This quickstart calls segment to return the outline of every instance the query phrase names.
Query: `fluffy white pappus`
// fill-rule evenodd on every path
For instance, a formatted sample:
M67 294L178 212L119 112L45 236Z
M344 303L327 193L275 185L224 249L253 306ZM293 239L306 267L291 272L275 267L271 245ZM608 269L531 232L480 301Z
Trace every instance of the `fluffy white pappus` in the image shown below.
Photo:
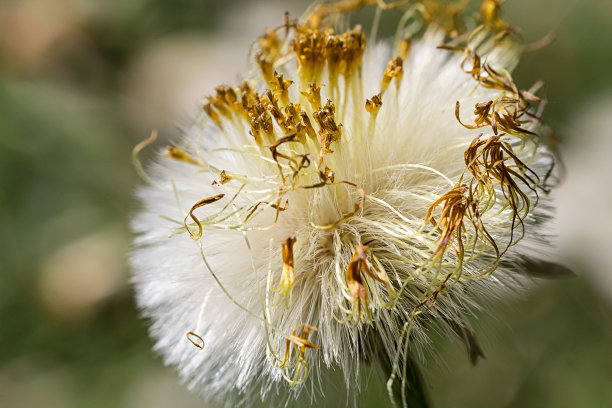
M518 61L518 48L511 44L496 44L485 30L473 34L464 48L442 49L445 32L431 27L396 59L399 51L386 41L363 48L364 35L357 29L336 35L304 25L296 28L293 38L281 41L273 31L260 38L260 76L236 88L222 87L204 106L205 113L177 146L170 146L147 171L153 185L137 190L143 208L134 216L135 247L130 256L138 305L151 323L150 332L166 363L177 367L182 378L205 397L229 406L251 403L254 396L287 400L304 390L317 391L321 380L318 374L330 366L343 372L348 390L355 386L361 365L383 357L390 365L392 378L402 381L402 361L429 343L427 331L431 324L465 341L474 359L480 352L472 337L467 316L483 298L493 299L521 291L524 281L515 263L527 256L536 260L549 246L549 233L542 221L551 219L553 205L546 195L545 181L551 163L545 148L539 145L537 114L530 105L539 100L530 92L517 92L509 73ZM327 59L313 56L318 40L344 44L337 61L330 56L334 47L326 47ZM311 52L299 48L301 40L310 41Z

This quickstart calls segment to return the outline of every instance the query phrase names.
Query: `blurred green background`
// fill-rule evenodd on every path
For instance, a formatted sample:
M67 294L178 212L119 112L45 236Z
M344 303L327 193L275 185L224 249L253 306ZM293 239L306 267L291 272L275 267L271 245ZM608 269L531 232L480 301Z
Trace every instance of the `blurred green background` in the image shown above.
M218 83L232 81L247 66L246 55L251 41L266 27L281 23L285 9L299 16L309 1L132 0L124 2L100 0L1 0L0 5L0 407L203 407L203 403L180 385L174 371L153 354L144 321L139 319L133 301L125 259L130 244L129 215L138 207L131 194L138 181L130 161L131 148L156 128L164 139L176 139L202 99ZM608 117L612 116L612 2L608 0L508 0L505 9L506 19L523 28L527 41L534 41L553 31L557 38L549 48L524 57L514 79L524 87L545 78L549 102L544 119L556 129L568 162L568 183L562 195L564 241L569 259L584 276L577 279L539 283L530 294L494 309L479 312L475 321L487 358L471 368L461 346L440 338L435 340L440 359L428 362L425 371L434 407L612 407L612 274L606 242L612 223L611 173L605 171L612 144ZM359 406L382 406L386 398L380 381L372 375ZM316 406L338 406L344 395L331 393Z

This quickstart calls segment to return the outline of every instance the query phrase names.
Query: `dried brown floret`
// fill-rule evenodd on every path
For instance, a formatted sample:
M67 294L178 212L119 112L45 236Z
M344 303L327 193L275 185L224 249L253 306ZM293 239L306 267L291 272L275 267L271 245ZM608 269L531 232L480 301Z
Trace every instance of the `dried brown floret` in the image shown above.
M222 85L215 88L216 94L216 98L220 103L224 103L226 106L230 107L237 102L237 96L236 91L231 87L226 85Z
M293 50L297 58L300 75L302 79L302 83L317 82L320 80L321 74L324 68L326 59L326 38L332 31L331 29L321 33L318 29L304 25L296 27L296 34L292 44Z
M341 40L342 47L342 54L343 66L339 73L343 74L348 80L361 66L362 59L365 49L366 37L362 30L361 26L356 26L356 27L338 36Z
M431 264L441 263L446 251L451 247L457 258L457 267L448 273L440 285L421 302L417 306L415 310L423 306L429 309L435 305L438 296L449 280L457 271L461 271L465 255L465 251L463 234L466 229L465 224L466 219L471 220L475 233L472 250L475 246L478 238L478 228L483 231L485 236L494 246L499 258L499 254L495 243L482 224L478 211L478 203L474 198L470 189L464 184L458 184L433 203L428 210L424 219L425 223L431 222L440 233L435 250L424 266L426 267ZM442 208L439 221L435 220L433 213L442 204ZM457 245L452 245L454 240Z
M353 310L357 315L357 320L360 319L362 308L368 308L368 296L367 289L362 279L361 272L362 264L366 264L366 256L364 248L359 246L355 250L353 257L347 268L346 276L346 280L353 299Z
M259 101L259 97L257 94L246 81L241 84L238 89L240 96L240 102L242 107L242 111L244 115L248 118L249 112L255 104Z
M342 37L332 35L327 38L326 49L326 54L329 77L330 83L334 84L338 76L346 70L346 63L343 57L344 46Z
M264 34L257 38L257 43L260 48L261 52L273 61L279 58L281 51L281 41L278 36L277 30L273 30L267 29Z
M282 243L282 260L283 266L280 281L277 287L272 290L280 292L281 296L285 296L290 293L295 281L294 262L293 244L297 240L293 237L289 237Z
M210 102L207 102L203 103L202 107L205 112L215 123L219 128L223 128L221 123L220 118L217 112L213 107L213 106Z
M302 125L307 135L312 139L316 139L316 133L306 112L300 112L301 125Z
M454 187L442 196L431 205L426 214L424 220L425 223L432 222L440 232L440 237L436 248L431 259L442 257L452 241L454 235L457 241L459 258L462 259L464 250L462 235L461 235L464 224L464 217L468 210L470 202L470 198L468 194L468 186L462 184ZM442 210L440 216L440 220L436 221L433 216L435 209L442 204Z
M498 0L482 0L480 8L480 14L483 21L486 27L492 28L496 30L507 30L509 26L501 17L501 9L502 1Z
M409 53L412 42L412 39L410 35L406 35L400 42L399 45L399 49L400 57L404 60L407 58Z
M329 167L325 166L323 173L325 177L326 181L333 183L335 178L335 173Z
M533 171L515 155L510 144L499 136L492 136L484 141L479 137L473 140L470 146L465 153L466 170L472 175L476 188L475 193L479 196L481 201L486 201L494 199L496 192L494 183L500 186L502 192L512 212L511 236L509 246L512 242L514 229L517 221L521 225L529 212L531 204L527 194L523 191L519 182L538 196L537 188L541 182L538 175Z
M321 109L321 96L320 91L323 86L322 84L317 85L316 83L312 82L308 84L308 91L306 92L302 91L301 94L305 96L308 101L311 105L313 111Z
M255 60L259 67L261 71L263 77L265 81L269 83L274 80L274 62L265 52L261 51L255 55Z
M262 103L265 107L265 108L271 115L275 120L280 127L287 133L290 131L286 122L285 116L282 112L278 104L278 99L269 88L265 93L266 99L262 98Z
M395 78L396 87L399 88L403 74L403 59L398 56L389 61L381 83L381 93L384 93L388 87L392 79Z
M237 96L236 91L232 88L225 85L221 85L215 88L215 95L207 97L208 101L212 104L218 113L225 117L230 118L230 116L235 104L237 103Z
M288 91L289 87L294 83L290 80L285 80L282 74L275 72L274 75L274 81L272 81L272 88L274 92L275 97L279 98L282 104L286 106L290 103L289 98Z
M222 170L219 177L219 181L213 181L213 185L221 184L221 185L225 184L231 180L233 178L227 174L225 170Z
M182 150L174 146L170 145L166 149L166 156L175 160L195 165L201 165L201 163L190 155Z
M367 315L367 310L369 303L369 296L367 287L362 272L368 277L385 284L389 283L387 277L380 271L376 268L377 273L375 275L369 267L367 261L367 255L368 247L359 245L355 249L353 256L347 268L346 275L346 279L347 285L351 293L353 300L353 306L352 310L356 317L354 323L358 323L361 318L363 310Z
M285 133L288 134L293 133L297 133L297 138L300 142L304 142L307 131L306 125L302 123L302 118L301 116L302 112L300 104L294 104L289 101L284 109L285 113Z
M463 126L470 129L475 129L490 126L494 134L496 135L502 132L523 138L531 138L536 134L523 126L532 123L532 115L528 113L528 103L521 103L521 99L507 98L503 98L496 102L492 101L476 104L474 111L475 116L474 125L464 123L460 118L460 102L456 101L455 111L455 115L459 123ZM530 117L530 119L523 119L524 115Z
M286 104L285 110L287 121L289 124L294 125L298 123L301 119L300 115L302 113L300 104L294 104L290 102Z
M308 368L306 359L305 357L306 349L320 349L321 347L314 344L308 339L311 331L318 331L316 327L303 323L298 326L293 330L292 334L285 339L285 352L279 368L294 368L295 372L292 378L285 377L292 385L296 385L302 382L306 377ZM291 363L291 345L293 344L295 356L295 361ZM302 329L301 334L297 334L300 329ZM302 368L304 371L302 374Z
M510 75L506 72L501 73L492 68L490 64L482 62L480 56L476 51L471 49L469 45L471 38L484 28L481 26L472 31L465 46L446 45L442 45L437 48L453 51L460 51L464 52L465 56L460 65L462 70L471 76L483 86L487 88L500 90L515 94L520 99L520 94ZM467 64L471 61L471 64Z
M250 132L255 139L256 143L260 145L263 144L262 131L268 141L273 140L274 138L272 119L266 105L266 99L262 97L250 108L249 113L251 129Z
M319 166L322 164L325 153L333 153L330 147L332 143L340 139L342 124L336 124L335 117L335 107L332 101L328 100L325 106L319 110L314 112L313 115L319 126L320 144L321 147L319 157Z
M367 99L365 104L365 108L368 113L370 113L375 118L378 113L378 112L382 106L381 93L380 93L376 95L374 95L371 99Z

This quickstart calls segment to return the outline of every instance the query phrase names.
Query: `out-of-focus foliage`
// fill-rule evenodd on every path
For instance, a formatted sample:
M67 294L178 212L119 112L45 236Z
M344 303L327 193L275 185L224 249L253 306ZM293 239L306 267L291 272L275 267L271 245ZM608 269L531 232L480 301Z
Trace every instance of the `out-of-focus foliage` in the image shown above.
M124 260L131 241L127 223L135 204L131 197L137 179L130 162L131 148L157 126L164 138L175 138L181 133L174 124L185 124L202 96L220 81L228 81L246 67L245 56L255 33L282 20L284 9L303 10L309 1L267 3L251 1L151 0L116 2L97 0L6 0L0 3L0 218L2 222L0 268L0 406L17 407L129 407L202 406L196 397L183 389L172 370L165 368L151 350L144 322L137 317ZM478 323L487 359L472 369L460 347L438 339L442 363L430 362L426 373L435 407L473 407L600 407L612 401L612 315L610 304L599 298L586 277L572 280L540 284L527 299L516 300L499 311L482 310ZM558 40L543 51L525 56L515 78L522 86L546 78L549 102L545 117L563 139L589 137L568 127L569 119L597 94L612 89L612 4L605 0L545 0L541 1L515 0L506 2L506 19L522 27L529 43L554 30ZM378 406L386 399L381 379L371 372L362 406ZM344 396L329 389L326 406L337 406Z

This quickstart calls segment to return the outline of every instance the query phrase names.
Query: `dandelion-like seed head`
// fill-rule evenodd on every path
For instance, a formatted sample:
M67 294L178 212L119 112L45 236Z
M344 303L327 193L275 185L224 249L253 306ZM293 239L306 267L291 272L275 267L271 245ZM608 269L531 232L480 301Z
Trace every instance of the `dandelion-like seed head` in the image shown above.
M549 234L545 225L551 206L547 188L553 157L541 144L540 118L543 102L537 95L539 84L528 90L519 89L510 75L522 51L512 28L501 19L498 0L482 1L479 26L462 20L462 7L427 1L386 3L380 0L318 3L300 20L290 20L258 37L253 48L254 69L241 85L221 85L202 103L202 116L179 144L167 147L157 163L144 175L152 184L138 190L143 207L132 222L138 235L132 257L138 303L151 320L156 347L193 387L230 404L260 394L262 398L289 384L299 391L307 380L312 389L323 366L340 366L350 388L363 362L382 357L390 367L389 390L396 381L406 387L406 362L410 354L427 342L427 326L433 323L465 341L473 359L481 353L474 339L466 315L479 297L492 297L521 288L520 263L525 256L546 257ZM336 17L368 5L401 10L402 16L394 41L368 42L361 26L341 29Z

